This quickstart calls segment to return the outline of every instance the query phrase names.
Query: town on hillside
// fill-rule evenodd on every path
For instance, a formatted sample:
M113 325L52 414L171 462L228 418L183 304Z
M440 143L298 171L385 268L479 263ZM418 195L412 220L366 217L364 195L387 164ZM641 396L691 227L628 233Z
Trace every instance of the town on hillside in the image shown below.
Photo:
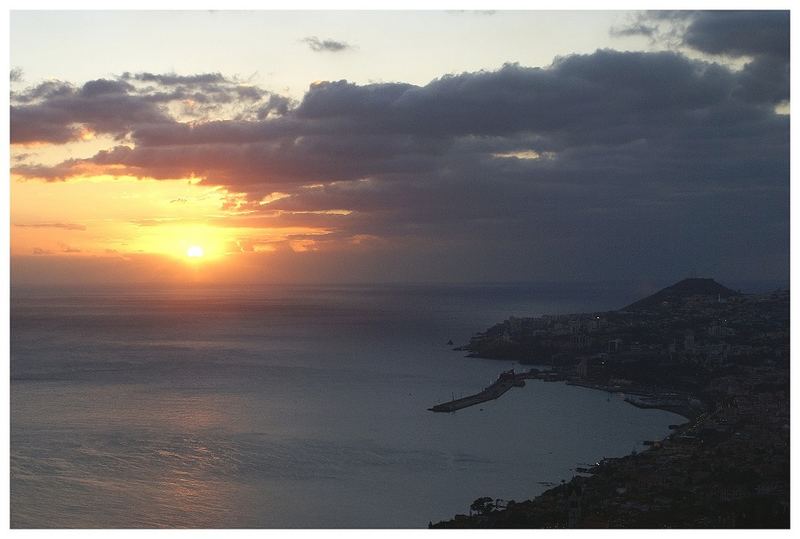
M686 279L617 311L522 318L511 318L473 337L462 349L477 357L507 359L544 367L537 376L546 381L560 381L620 393L633 405L671 410L687 418L686 424L674 426L665 440L647 441L648 450L625 457L605 459L531 501L492 503L488 495L466 515L461 515L433 527L584 527L722 527L787 528L789 524L789 290L753 295L738 293L710 279Z

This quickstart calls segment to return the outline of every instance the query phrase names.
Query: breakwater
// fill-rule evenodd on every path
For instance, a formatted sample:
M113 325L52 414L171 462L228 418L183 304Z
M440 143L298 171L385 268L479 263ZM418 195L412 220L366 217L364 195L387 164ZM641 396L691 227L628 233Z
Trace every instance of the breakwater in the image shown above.
M512 369L502 373L495 382L480 392L476 394L442 403L432 406L429 410L435 412L454 412L461 409L491 400L497 399L513 387L524 387L526 378L536 378L539 372L533 369L527 372L517 373Z

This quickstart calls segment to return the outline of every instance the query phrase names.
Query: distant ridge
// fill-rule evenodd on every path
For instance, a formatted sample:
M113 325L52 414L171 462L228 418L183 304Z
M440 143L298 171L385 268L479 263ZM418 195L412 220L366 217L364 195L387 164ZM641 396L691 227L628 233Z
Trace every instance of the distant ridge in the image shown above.
M662 306L666 303L667 305L675 303L692 296L707 296L715 298L719 297L723 298L742 295L718 283L713 278L687 278L661 290L652 295L635 302L622 309L624 311L632 311L652 309Z

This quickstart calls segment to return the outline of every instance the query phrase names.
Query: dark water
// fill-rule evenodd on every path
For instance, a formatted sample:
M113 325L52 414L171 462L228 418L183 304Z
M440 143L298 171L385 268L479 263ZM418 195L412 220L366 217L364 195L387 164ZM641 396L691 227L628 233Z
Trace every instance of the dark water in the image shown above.
M615 308L631 299L610 291L557 289L528 286L273 287L253 288L158 288L83 290L13 290L11 304L11 523L13 527L420 527L465 511L476 497L526 500L547 488L541 484L571 477L575 466L642 448L641 441L663 436L678 417L665 412L637 409L601 392L534 381L496 401L448 415L426 411L432 404L481 389L511 363L467 358L445 345L448 339L464 343L471 334L509 316Z

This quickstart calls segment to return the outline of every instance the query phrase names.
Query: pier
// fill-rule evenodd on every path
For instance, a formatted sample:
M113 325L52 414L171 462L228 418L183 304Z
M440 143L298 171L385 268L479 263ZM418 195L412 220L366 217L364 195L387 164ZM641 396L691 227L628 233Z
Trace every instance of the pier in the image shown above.
M537 378L538 372L533 369L525 373L516 373L512 369L502 373L496 381L479 393L465 397L453 400L433 406L429 410L435 412L454 412L461 409L491 400L497 399L513 387L524 387L526 378Z

